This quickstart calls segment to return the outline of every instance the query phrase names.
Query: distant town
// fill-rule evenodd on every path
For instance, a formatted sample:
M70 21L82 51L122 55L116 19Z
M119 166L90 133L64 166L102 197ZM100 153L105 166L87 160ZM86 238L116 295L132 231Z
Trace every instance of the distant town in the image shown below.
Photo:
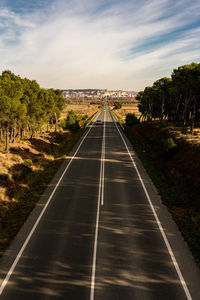
M133 91L114 90L100 89L80 89L72 90L74 89L69 89L67 90L63 90L62 93L64 98L66 98L66 102L70 102L74 100L81 101L85 100L94 101L102 101L103 99L114 100L112 101L119 100L123 102L128 100L128 98L130 102L135 101L135 97L137 94L137 92Z

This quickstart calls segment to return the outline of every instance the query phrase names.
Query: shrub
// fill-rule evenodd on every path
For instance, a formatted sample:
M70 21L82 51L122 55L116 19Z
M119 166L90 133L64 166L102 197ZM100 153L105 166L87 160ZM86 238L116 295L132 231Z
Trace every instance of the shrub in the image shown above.
M187 134L188 133L188 129L187 128L183 128L181 131L182 134Z
M24 164L25 166L30 168L31 167L33 163L31 159L24 159Z
M61 121L60 126L64 129L70 129L71 131L75 131L79 129L80 129L79 120L80 119L78 115L72 110L68 112L68 114L66 119Z
M28 166L27 166L24 164L19 164L13 172L12 176L13 180L18 181L24 182L24 180L27 180L27 176L28 176L32 173L32 169Z
M125 123L127 127L131 127L139 123L139 121L135 115L131 113L129 113L126 115L125 122Z
M5 174L0 174L0 180L7 181L9 180L9 175L4 173Z
M121 102L114 102L114 108L116 109L120 109L122 106Z
M162 142L162 147L165 154L167 158L170 158L171 157L177 152L178 146L174 141L173 138L171 138L171 137L167 139Z

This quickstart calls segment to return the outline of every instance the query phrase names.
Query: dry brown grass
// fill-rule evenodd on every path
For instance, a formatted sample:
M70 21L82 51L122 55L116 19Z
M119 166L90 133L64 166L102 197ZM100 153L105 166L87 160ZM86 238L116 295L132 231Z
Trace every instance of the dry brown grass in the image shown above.
M124 120L125 120L127 114L129 113L133 113L137 116L141 115L140 114L138 107L139 106L133 105L122 105L121 109L119 109L116 111L120 118Z
M26 218L32 209L47 185L66 156L78 140L84 131L80 130L74 134L68 131L54 133L53 131L39 137L35 137L31 140L23 140L14 144L10 145L9 152L0 152L0 233L0 256L20 227L24 222Z
M61 119L63 119L67 116L68 112L72 110L76 112L76 114L81 114L85 115L87 114L89 118L92 114L94 114L98 109L99 105L95 104L91 104L85 103L87 104L67 104L61 116Z

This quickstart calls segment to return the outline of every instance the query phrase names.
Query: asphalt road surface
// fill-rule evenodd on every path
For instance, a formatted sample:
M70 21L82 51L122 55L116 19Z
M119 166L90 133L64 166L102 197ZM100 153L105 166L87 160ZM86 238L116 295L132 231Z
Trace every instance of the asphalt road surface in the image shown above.
M200 273L190 253L167 210L162 204L158 194L141 164L121 130L120 126L116 124L108 109L99 113L98 118L104 121L102 125L92 124L71 154L62 165L32 213L0 262L0 300L64 299L71 300L125 300L172 300L182 300L200 299Z

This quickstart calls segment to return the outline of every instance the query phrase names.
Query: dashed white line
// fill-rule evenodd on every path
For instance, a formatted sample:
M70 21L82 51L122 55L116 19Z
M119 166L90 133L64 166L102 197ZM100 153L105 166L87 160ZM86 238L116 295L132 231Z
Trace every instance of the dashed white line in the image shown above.
M102 185L101 200L101 204L103 207L104 203L104 182L105 166L105 125L106 127L105 123L106 125L105 121L106 111L104 114L104 120L103 135L102 151L102 161L101 159L102 163Z
M5 278L2 282L1 286L0 287L0 295L1 295L7 284L11 276L15 269L15 268L19 261L28 243L32 236L40 221L48 206L60 183L68 169L79 150L85 139L88 135L93 125L92 125L83 137L77 149L66 167L56 185L41 212L35 223L25 241L19 252L16 257ZM98 117L100 113L101 112L99 112Z
M100 206L100 202L102 206L104 202L104 174L105 154L105 112L104 115L104 124L103 135L102 144L101 163L100 170L99 187L98 196L97 211L96 224L95 231L94 248L93 253L92 272L91 282L90 295L90 300L94 300L95 283L96 269L96 260L97 254L98 234L99 222Z
M156 212L153 205L149 195L145 186L142 178L134 160L133 159L131 154L129 150L125 140L122 135L111 113L112 118L119 133L125 146L128 153L131 159L133 165L137 173L139 179L143 188L145 194L151 208L156 221L160 231L163 238L168 251L177 273L182 286L184 290L186 296L188 300L192 300L192 298L188 288L181 271L169 242L163 228Z

